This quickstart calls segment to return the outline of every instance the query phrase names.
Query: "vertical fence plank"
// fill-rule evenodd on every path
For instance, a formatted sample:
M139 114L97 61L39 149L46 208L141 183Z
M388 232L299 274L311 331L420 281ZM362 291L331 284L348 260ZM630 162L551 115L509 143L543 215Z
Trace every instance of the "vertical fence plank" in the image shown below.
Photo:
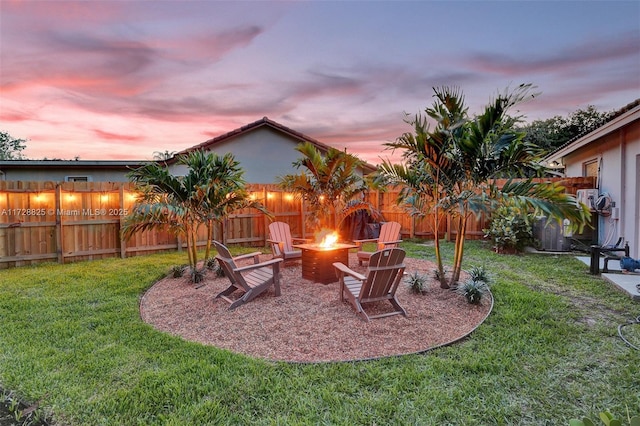
M56 184L55 193L55 219L56 245L56 249L57 259L58 263L64 263L63 250L63 236L62 232L61 211L61 186Z
M118 189L118 213L119 223L118 234L118 238L120 249L120 257L125 259L126 255L126 249L127 243L125 239L122 235L122 230L124 223L126 206L125 208L125 194L124 185L120 185Z

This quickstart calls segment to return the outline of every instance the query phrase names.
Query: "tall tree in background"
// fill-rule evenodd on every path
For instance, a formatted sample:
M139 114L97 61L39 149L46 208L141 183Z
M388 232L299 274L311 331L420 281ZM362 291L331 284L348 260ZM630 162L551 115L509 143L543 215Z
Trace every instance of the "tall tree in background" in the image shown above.
M525 176L541 171L539 149L523 140L524 134L516 130L515 126L521 118L508 115L510 109L531 96L531 85L520 85L517 89L500 94L488 104L479 116L469 116L462 92L456 88L434 88L434 105L425 110L427 116L436 122L435 130L430 130L426 117L419 115L408 121L415 133L405 133L394 142L386 144L389 148L402 150L404 164L393 164L387 161L381 167L380 179L405 185L398 201L409 205L414 213L433 216L436 250L436 258L442 288L448 288L458 282L461 271L468 219L474 214L489 213L504 200L509 200L530 211L555 219L566 218L578 226L586 224L587 213L572 196L565 194L564 188L555 184L535 183L530 179L511 181L500 187L496 183L498 178ZM438 238L440 212L450 214L457 224L452 274L448 282L445 278Z
M21 139L13 138L9 133L4 131L0 131L0 160L14 160L25 159L21 153L26 147L26 139Z
M609 112L602 113L597 111L595 107L591 105L584 110L580 109L572 113L566 117L557 116L544 120L537 120L520 128L525 132L524 141L535 145L542 149L545 154L550 152L558 148L571 140L594 130L603 124L609 117L611 113Z

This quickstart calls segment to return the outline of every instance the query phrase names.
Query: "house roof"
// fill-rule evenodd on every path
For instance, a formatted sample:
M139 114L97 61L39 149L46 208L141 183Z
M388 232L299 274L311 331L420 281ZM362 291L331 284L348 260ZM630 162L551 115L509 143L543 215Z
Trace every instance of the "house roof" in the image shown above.
M252 131L262 127L268 127L285 134L301 142L308 142L315 146L321 153L326 153L331 147L311 137L272 120L265 116L263 118L213 138L194 146L178 152L173 158L167 161L169 163L174 162L178 155L185 154L199 149L210 150L215 149L215 146L232 139L238 136ZM371 172L377 169L375 166L365 162L364 166L365 172Z
M618 110L612 113L602 125L590 132L576 137L566 143L547 155L543 160L548 164L554 161L558 162L563 157L581 148L634 121L640 119L640 99L636 99L635 101L630 103Z
M117 160L2 160L0 163L0 170L5 169L16 169L25 168L44 167L52 169L77 169L92 168L115 169L126 169L130 167L138 167L149 162L148 161L138 160L121 161Z
M313 138L274 121L265 116L261 119L243 126L239 128L213 138L194 146L179 152L171 158L163 162L168 164L175 163L178 155L185 154L198 149L214 149L216 145L223 143L241 135L262 127L268 127L287 135L301 142L308 142L315 146L322 153L326 153L331 147ZM5 169L14 169L40 167L44 167L48 169L73 169L88 168L115 169L126 169L132 167L139 167L150 162L149 160L130 160L126 161L106 160L0 160L0 170ZM365 162L363 166L365 173L370 173L376 170L375 166Z

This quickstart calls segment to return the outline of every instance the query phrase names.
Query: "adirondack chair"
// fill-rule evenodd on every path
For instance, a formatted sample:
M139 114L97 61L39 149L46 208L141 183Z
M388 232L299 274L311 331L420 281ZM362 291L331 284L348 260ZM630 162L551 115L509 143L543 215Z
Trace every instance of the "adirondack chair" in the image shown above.
M372 318L379 318L399 314L407 316L406 312L400 305L395 295L398 286L403 276L405 268L403 261L405 257L405 250L398 248L388 248L374 253L370 258L368 267L365 275L356 272L340 262L333 263L339 280L341 302L346 297L356 310L358 314L368 322ZM364 310L362 304L372 302L384 301L388 300L394 307L393 311L375 315L368 315Z
M368 252L363 250L363 244L369 242L375 242L377 246L376 252L385 248L391 248L396 247L402 241L400 238L401 225L397 222L384 222L381 227L379 237L375 239L354 240L354 243L358 245L357 257L359 265L362 266L364 261L368 261L373 252Z
M270 238L266 241L271 244L272 251L274 258L282 258L284 261L301 259L302 251L294 248L292 244L309 242L312 240L301 238L292 238L289 224L282 222L272 222L269 226L269 230Z
M232 257L227 247L215 240L213 243L218 253L217 260L224 272L231 282L230 286L215 296L230 303L229 310L232 310L239 306L252 300L273 285L275 290L275 295L279 297L281 293L280 286L280 264L284 261L281 259L272 259L259 264L259 258L260 252L258 252ZM235 261L250 259L253 258L254 263L246 266L238 266ZM236 300L232 300L228 296L237 290L244 292L244 295Z

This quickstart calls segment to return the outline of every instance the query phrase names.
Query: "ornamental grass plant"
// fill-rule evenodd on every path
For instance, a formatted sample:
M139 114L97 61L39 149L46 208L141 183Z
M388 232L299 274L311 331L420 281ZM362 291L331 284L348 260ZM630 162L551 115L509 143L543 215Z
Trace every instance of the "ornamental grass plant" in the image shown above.
M632 416L640 413L640 352L627 346L617 334L617 326L640 314L640 306L601 279L588 274L588 267L569 255L539 255L505 256L494 253L484 242L468 242L465 251L465 270L483 264L492 275L493 312L486 321L464 341L423 354L389 358L372 361L322 364L291 364L260 360L191 342L160 332L141 321L138 306L140 297L154 282L183 261L184 254L176 253L60 265L46 264L0 271L0 388L30 403L36 402L47 418L60 425L215 425L337 424L561 425L576 417L594 417L606 410L621 418L628 408ZM408 256L434 260L433 247L424 242L406 241L402 245ZM453 246L443 242L445 260L452 260Z

